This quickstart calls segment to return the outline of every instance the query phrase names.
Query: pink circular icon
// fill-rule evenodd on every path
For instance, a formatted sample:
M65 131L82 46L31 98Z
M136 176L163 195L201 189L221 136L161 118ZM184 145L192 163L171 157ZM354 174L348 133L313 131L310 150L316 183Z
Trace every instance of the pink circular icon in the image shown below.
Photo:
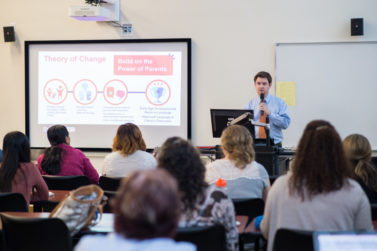
M147 85L145 93L147 99L152 105L159 106L166 104L170 98L171 94L170 86L164 81L162 80L154 80Z
M115 105L119 105L121 104L127 99L128 95L128 89L126 84L122 81L117 79L115 79L108 81L105 85L103 91L104 99L110 104Z
M50 79L44 86L43 91L43 95L47 102L51 104L56 105L63 103L66 99L68 95L68 90L67 86L62 80L58 79Z
M73 91L73 96L75 100L79 103L83 105L88 105L92 103L93 103L97 96L97 88L94 82L90 80L86 79L82 79L77 82L74 86Z

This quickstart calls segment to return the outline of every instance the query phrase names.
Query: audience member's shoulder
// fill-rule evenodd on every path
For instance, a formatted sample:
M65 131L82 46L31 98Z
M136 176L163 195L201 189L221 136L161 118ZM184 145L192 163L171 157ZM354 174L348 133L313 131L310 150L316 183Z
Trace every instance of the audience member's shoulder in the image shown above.
M120 152L118 151L114 151L109 153L105 156L105 159L122 158L124 158Z
M82 237L82 238L75 248L75 251L95 250L98 250L98 248L104 245L109 245L110 248L111 246L108 241L105 240L109 238L109 237L105 235L90 235Z
M26 170L30 170L32 171L37 170L37 167L34 163L30 162L21 162L20 164L23 169L25 170L28 169Z
M222 167L226 166L231 165L231 162L229 160L225 159L218 159L216 160L211 162L206 165L207 168L211 168Z
M273 184L273 186L277 187L280 186L285 186L287 184L288 180L291 175L289 173L287 174L281 175L277 178L276 179Z
M351 189L352 190L358 193L364 193L364 191L361 186L356 180L349 178L348 177L349 185Z

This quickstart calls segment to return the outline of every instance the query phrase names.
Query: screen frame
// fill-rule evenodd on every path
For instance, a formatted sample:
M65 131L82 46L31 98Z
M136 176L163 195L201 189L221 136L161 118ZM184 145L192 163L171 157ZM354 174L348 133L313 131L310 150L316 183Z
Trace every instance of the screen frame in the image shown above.
M228 126L225 124L217 127L221 127L221 132L219 133L220 129L216 130L217 129L215 117L218 116L226 116L229 118L234 118L234 119L238 117L245 113L251 113L252 117L251 119L253 119L254 115L254 110L246 109L210 109L211 118L211 122L212 134L213 138L220 138L223 130ZM249 132L252 134L253 140L255 137L255 129L253 125L252 126L254 132Z
M191 85L191 65L192 59L191 52L192 48L191 43L191 38L170 38L168 39L120 39L98 40L25 40L24 44L25 54L25 133L29 139L30 137L30 78L30 71L29 73L30 65L30 46L35 45L40 45L47 44L45 45L60 44L91 44L132 43L185 43L187 47L187 115L187 119L186 117L187 125L187 139L190 140L192 135L191 118L191 92L192 94ZM83 151L90 151L107 152L111 150L110 148L102 148L98 147L94 148L88 147L76 147ZM31 149L44 149L44 147L31 147Z

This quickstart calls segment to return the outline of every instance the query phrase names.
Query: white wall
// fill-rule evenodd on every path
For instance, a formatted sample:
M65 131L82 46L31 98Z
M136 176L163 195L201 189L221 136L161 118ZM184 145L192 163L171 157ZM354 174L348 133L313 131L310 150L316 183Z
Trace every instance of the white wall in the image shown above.
M121 0L121 23L131 22L134 26L134 38L176 38L189 37L193 40L192 63L192 138L195 145L212 145L220 143L218 139L212 139L209 112L209 108L241 108L255 93L251 78L259 70L274 72L274 45L278 42L322 42L345 41L377 41L377 1L371 0L234 0ZM68 9L70 5L84 3L84 0L70 0L66 1L46 0L23 1L19 0L1 0L0 17L0 25L5 26L15 23L16 43L4 43L1 34L0 51L0 112L1 116L0 131L0 140L10 130L24 130L24 40L68 40L91 39L120 39L120 30L106 23L76 21L68 16ZM364 17L364 37L350 37L350 20L354 17Z

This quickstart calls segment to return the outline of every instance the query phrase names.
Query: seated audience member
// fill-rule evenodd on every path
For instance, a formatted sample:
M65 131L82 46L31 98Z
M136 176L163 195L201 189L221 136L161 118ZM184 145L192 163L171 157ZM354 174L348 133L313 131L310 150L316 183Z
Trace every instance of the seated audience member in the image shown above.
M254 160L255 156L255 152L253 146L253 140L249 131L244 126L236 125L227 127L222 133L221 138L222 149L225 156L223 159L217 160L208 164L206 172L207 181L211 184L216 182L220 178L227 180L227 194L232 198L265 198L270 187L269 176L265 168Z
M314 231L331 231L372 230L371 210L369 202L364 192L357 182L350 178L351 170L345 156L340 137L335 129L329 122L321 120L314 120L307 125L300 140L294 160L288 173L278 178L275 182L268 194L263 219L260 226L262 234L268 241L268 251L272 250L272 246L277 229L285 228Z
M179 219L180 213L179 207L180 203L178 194L176 181L164 170L135 171L128 179L124 179L118 193L112 203L114 214L114 232L107 235L94 235L83 237L75 249L77 251L115 250L132 251L138 250L153 251L192 251L197 250L193 244L182 242L176 242L171 239L175 234Z
M196 149L188 142L178 137L173 137L166 140L160 149L158 156L158 167L167 170L178 181L178 185L181 196L182 206L182 214L179 226L182 227L205 226L216 224L223 225L226 231L226 235L228 250L237 250L238 234L235 219L235 213L232 201L228 197L221 188L214 186L208 186L204 179L205 172L205 168Z
M113 152L109 154L105 157L104 163L102 169L102 175L106 176L119 177L126 177L130 175L133 171L151 169L156 168L157 164L156 160L152 154L146 152L146 145L143 138L140 129L136 125L131 123L127 123L120 126L119 127L113 141Z
M7 133L3 140L3 157L0 170L0 192L17 192L23 194L27 203L42 200L48 200L48 188L37 168L30 160L30 146L27 137L22 133L18 131Z
M89 159L81 151L70 146L70 140L68 131L66 127L62 125L54 125L48 129L47 134L48 139L52 147L47 148L44 153L39 156L38 161L38 167L42 175L72 176L87 176L92 184L98 184L99 176Z
M343 142L343 146L345 151L346 156L349 161L355 176L356 181L359 183L365 192L371 204L372 203L377 203L377 170L375 166L371 163L371 155L372 153L371 146L367 138L362 135L358 134L353 134L346 137Z

